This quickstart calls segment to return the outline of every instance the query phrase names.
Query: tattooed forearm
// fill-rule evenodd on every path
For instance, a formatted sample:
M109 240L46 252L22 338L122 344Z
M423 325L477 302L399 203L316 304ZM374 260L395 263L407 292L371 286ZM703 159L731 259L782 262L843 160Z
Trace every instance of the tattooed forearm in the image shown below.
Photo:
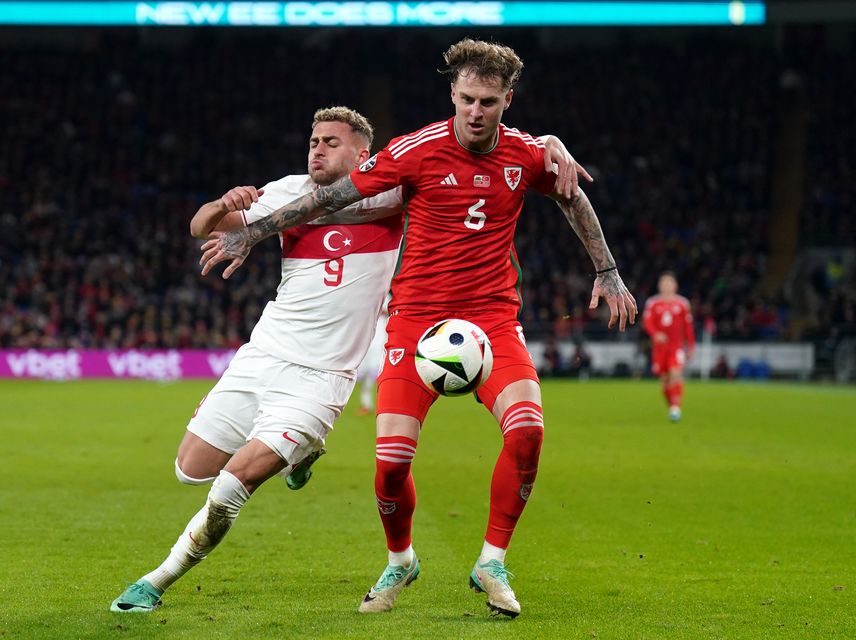
M557 203L571 226L587 250L597 271L610 268L615 266L615 262L604 237L600 223L589 200L580 187L575 196L569 199L558 199Z
M332 212L336 211L363 198L348 175L333 184L321 187L279 208L270 215L247 226L243 231L243 240L251 247L263 239L280 231L300 225Z

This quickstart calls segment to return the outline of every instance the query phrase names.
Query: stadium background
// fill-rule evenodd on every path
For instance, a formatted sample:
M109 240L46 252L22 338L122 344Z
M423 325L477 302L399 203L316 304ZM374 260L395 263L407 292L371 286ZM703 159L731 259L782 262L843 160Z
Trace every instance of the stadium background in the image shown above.
M198 243L187 236L188 221L199 205L236 184L257 184L305 169L306 136L315 107L344 103L367 113L378 129L376 144L450 114L447 87L436 69L447 44L466 34L503 40L518 49L527 65L506 123L536 133L556 133L597 179L589 191L625 280L641 303L652 294L659 271L673 268L693 305L699 336L708 330L717 341L761 344L796 340L811 350L783 375L834 377L844 380L856 375L854 264L854 160L853 22L816 23L848 12L812 12L811 3L770 4L766 26L637 28L250 29L2 27L0 218L0 349L234 348L244 342L279 280L278 255L272 243L259 248L231 283L198 276ZM625 375L645 371L646 340L638 328L622 336L606 335L602 314L587 311L591 263L563 219L549 203L531 197L518 228L517 245L524 271L524 325L540 350L548 346L543 373L568 373L575 344L618 340L635 348L598 373ZM769 375L770 368L740 367L756 351L738 350L713 374ZM706 371L726 352L713 346Z
M500 440L482 409L468 399L442 399L433 410L414 465L420 500L414 530L425 573L389 616L366 618L354 610L384 558L373 493L374 421L346 408L310 485L296 496L272 481L249 502L234 530L210 558L174 587L156 615L121 620L107 611L110 601L162 557L208 490L178 485L172 467L176 443L210 380L0 380L0 548L4 549L0 599L0 638L452 638L747 639L856 637L856 589L853 584L856 477L853 386L826 383L854 378L854 150L856 2L769 2L765 26L661 27L360 29L0 27L0 340L7 376L72 379L63 355L86 348L144 355L189 348L228 350L243 342L280 279L275 242L262 243L230 281L198 277L198 243L188 237L188 221L198 206L236 183L258 184L304 168L307 131L315 107L343 102L364 111L378 127L377 142L451 114L446 85L435 71L448 44L465 35L497 38L516 47L528 65L506 123L537 133L557 133L598 179L589 189L625 278L641 303L652 292L660 269L674 268L695 308L698 334L712 333L711 366L727 344L733 374L814 378L808 383L689 382L683 422L671 425L654 380L544 380L547 431L538 482L508 557L525 613L509 625L487 617L482 599L467 593L465 579L483 532L490 474ZM643 375L647 345L639 330L609 334L602 315L586 312L591 265L555 208L532 197L523 212L516 239L525 273L525 326L546 374L568 374L577 340L592 354L592 377ZM124 360L116 377L173 378L167 354L158 363ZM773 360L790 348L790 370ZM555 343L564 361L543 357Z

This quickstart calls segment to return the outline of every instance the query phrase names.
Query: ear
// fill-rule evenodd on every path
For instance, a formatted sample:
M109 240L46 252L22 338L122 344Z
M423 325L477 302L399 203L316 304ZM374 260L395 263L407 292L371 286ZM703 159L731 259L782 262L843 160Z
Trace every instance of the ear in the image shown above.
M510 107L513 97L513 89L509 89L509 90L506 95L505 99L505 103L504 110L506 110Z
M370 156L370 152L368 148L362 148L359 153L355 166L358 166L365 162Z
M453 103L454 103L456 95L456 91L454 82L450 84L451 95L451 99Z

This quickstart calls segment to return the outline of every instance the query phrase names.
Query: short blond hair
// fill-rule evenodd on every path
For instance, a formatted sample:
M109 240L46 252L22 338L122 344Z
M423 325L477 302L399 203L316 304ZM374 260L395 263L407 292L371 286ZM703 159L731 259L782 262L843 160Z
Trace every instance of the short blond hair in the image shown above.
M500 79L505 90L511 89L519 79L524 65L521 59L512 48L496 43L466 38L451 46L443 55L444 60L447 66L441 72L449 77L450 81L454 83L462 72L466 73L473 72L481 79L496 77Z
M321 122L341 122L349 125L354 132L362 136L366 139L369 149L373 141L374 132L372 126L366 117L354 110L343 106L335 106L317 110L314 114L312 128Z

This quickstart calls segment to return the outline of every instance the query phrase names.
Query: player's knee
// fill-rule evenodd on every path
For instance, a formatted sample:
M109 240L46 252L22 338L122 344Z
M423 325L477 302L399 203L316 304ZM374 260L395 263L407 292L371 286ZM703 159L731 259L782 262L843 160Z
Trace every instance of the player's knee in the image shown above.
M179 458L175 458L175 475L180 483L190 485L199 485L208 484L214 481L217 476L205 477L200 478L191 476L184 472L179 462Z
M514 458L518 468L522 471L536 469L539 461L543 438L544 427L534 425L514 429L508 432L505 437L505 447L510 451Z
M410 473L411 467L411 462L391 463L378 458L376 461L376 488L385 490L400 486L407 478Z
M377 492L382 495L387 495L391 492L398 492L407 480L410 473L412 461L415 455L417 442L412 439L401 436L377 437L376 452L376 466L375 487Z

